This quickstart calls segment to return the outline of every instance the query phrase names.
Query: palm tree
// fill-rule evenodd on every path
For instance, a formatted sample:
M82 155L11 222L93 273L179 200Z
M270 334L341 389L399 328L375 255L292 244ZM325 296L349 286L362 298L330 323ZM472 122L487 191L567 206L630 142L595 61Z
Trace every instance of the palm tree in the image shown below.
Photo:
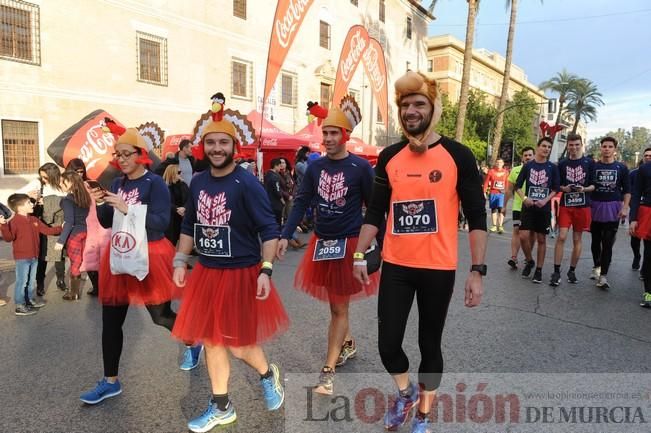
M508 92L510 80L510 72L512 60L513 43L515 31L518 7L518 0L510 0L510 4L511 10L507 41L507 46L504 72L503 77L502 88L495 128L495 133L493 138L491 164L491 167L497 159L502 137L502 131L504 119L504 111L506 107L508 96Z
M581 78L576 83L574 87L569 93L567 98L568 102L567 110L572 114L574 121L572 133L576 133L578 125L581 120L588 121L595 121L597 116L597 107L605 105L602 96L597 87L590 79Z
M462 77L458 111L455 129L455 140L461 142L463 138L464 125L468 102L469 91L470 75L472 64L472 53L475 29L475 21L478 10L480 0L467 0L468 5L467 26L465 42L463 70Z
M557 73L554 77L541 83L539 87L544 91L548 90L558 94L558 112L555 124L559 124L561 121L563 109L568 95L574 88L579 78L575 74L569 73L565 68L562 71Z

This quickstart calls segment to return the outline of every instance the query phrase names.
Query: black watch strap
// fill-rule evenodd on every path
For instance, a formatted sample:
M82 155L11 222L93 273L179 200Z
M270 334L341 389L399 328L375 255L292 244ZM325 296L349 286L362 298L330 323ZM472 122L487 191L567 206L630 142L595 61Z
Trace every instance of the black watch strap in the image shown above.
M272 275L272 269L266 268L261 268L259 272L259 274L265 274L269 276L270 278Z
M480 275L485 276L486 276L487 272L487 265L483 264L479 265L472 265L470 271L471 272L478 272Z

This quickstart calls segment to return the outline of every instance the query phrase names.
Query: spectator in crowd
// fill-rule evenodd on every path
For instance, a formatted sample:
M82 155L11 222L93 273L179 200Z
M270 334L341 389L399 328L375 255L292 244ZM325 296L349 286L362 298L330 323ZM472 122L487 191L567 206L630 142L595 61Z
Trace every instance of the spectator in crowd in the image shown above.
M189 196L189 186L181 179L182 171L178 165L168 165L163 175L163 179L168 186L170 194L171 203L170 212L170 223L168 228L165 233L166 238L174 245L178 242L180 234L181 223L185 214L185 205Z

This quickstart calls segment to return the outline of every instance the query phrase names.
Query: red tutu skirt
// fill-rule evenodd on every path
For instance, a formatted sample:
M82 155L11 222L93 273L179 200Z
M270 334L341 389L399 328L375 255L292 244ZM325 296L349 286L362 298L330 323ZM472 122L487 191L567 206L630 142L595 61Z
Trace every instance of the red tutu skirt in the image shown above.
M240 347L258 344L268 340L286 330L289 325L289 320L273 282L269 296L264 300L256 299L257 283L260 266L256 265L250 267L233 269L207 268L198 263L189 276L181 304L172 333L174 337L185 343L195 344L199 342L213 346Z
M651 240L651 206L640 205L638 209L638 216L637 220L638 224L636 229L635 236L641 239L646 240Z
M101 303L105 305L124 305L128 304L141 305L157 305L179 297L183 291L174 284L172 276L173 271L172 263L175 252L173 245L165 237L163 239L148 242L149 266L149 273L141 282L134 276L124 274L112 275L110 268L110 248L106 248L101 257L99 280Z
M357 237L348 238L345 257L341 259L317 261L312 261L317 238L314 234L310 239L306 252L296 271L294 285L298 289L322 301L336 304L365 298L376 294L378 289L380 271L369 275L370 282L367 286L360 283L353 277L353 257L358 241Z

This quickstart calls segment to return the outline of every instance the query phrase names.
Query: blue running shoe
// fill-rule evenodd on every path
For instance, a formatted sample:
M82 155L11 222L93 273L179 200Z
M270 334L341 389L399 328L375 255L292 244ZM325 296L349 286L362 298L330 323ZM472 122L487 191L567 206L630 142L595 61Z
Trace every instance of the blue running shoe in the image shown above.
M399 392L396 397L392 402L384 418L385 430L394 431L404 424L411 410L419 401L419 389L417 385L410 383L410 391L408 396L401 396Z
M96 387L92 390L85 393L80 396L80 400L85 403L90 405L94 405L99 403L108 398L113 397L119 395L122 391L121 386L119 380L114 383L110 383L104 378L98 382Z
M284 389L281 383L279 368L274 364L269 364L269 370L273 373L270 377L261 379L261 384L267 408L270 412L279 409L282 405L284 401Z
M188 428L193 432L202 433L207 432L217 426L230 424L236 421L237 417L233 404L229 402L225 410L221 411L216 404L210 401L206 410L198 417L189 421L188 424Z
M200 356L203 350L203 345L199 344L195 346L188 347L187 346L183 356L183 360L180 366L180 370L187 371L192 370L198 366L200 360Z
M422 418L422 419L415 415L412 424L411 429L411 433L433 433L432 426L428 417Z

